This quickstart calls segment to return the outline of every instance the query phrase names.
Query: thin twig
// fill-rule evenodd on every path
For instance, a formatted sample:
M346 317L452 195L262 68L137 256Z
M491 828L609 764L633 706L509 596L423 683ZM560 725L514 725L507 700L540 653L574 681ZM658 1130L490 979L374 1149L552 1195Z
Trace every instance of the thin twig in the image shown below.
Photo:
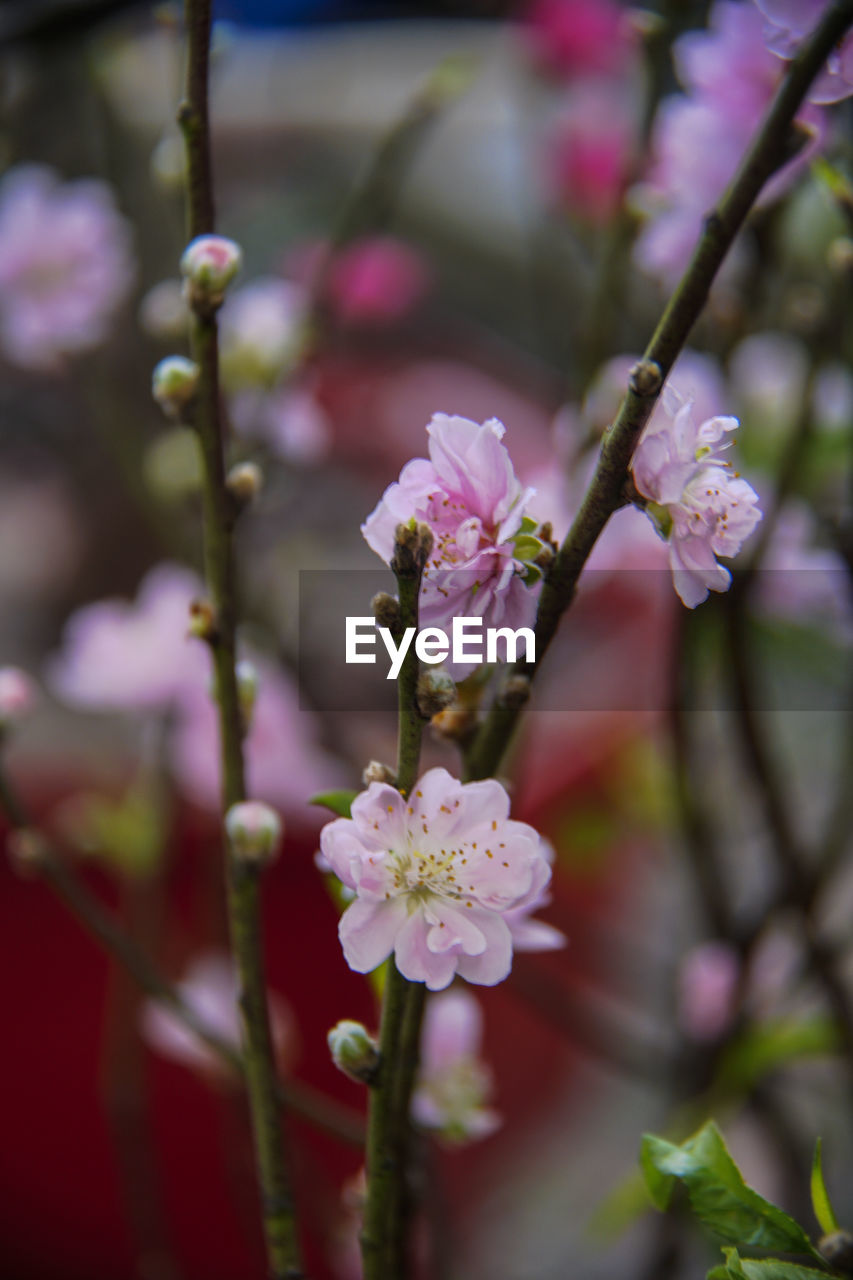
M282 1126L281 1094L278 1084L267 997L260 914L260 867L239 862L229 847L226 854L227 899L231 942L237 972L244 1037L244 1057L270 1273L277 1280L295 1280L302 1275L299 1243ZM200 371L195 421L202 453L205 572L216 619L211 642L219 716L223 812L246 798L243 752L243 729L236 677L236 589L232 529L234 514L225 480L225 444L220 399L216 312L194 308L191 320L191 351ZM187 35L186 99L177 113L186 144L188 230L191 238L215 231L208 98L208 82L211 17L210 0L184 0Z

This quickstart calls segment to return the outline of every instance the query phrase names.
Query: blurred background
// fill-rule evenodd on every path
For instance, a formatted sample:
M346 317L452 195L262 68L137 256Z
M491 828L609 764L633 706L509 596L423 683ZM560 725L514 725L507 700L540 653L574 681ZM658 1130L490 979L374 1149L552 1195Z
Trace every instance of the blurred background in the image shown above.
M331 1065L324 1035L340 1017L377 1021L370 984L347 969L336 939L336 908L313 861L323 817L307 797L334 787L358 788L367 761L395 758L394 712L365 709L332 671L337 635L300 626L300 571L365 572L364 606L384 572L358 529L408 458L424 456L433 412L502 420L517 475L538 489L533 511L564 535L635 360L784 68L762 45L762 20L749 0L625 7L614 0L224 2L216 5L212 98L218 228L243 246L245 267L222 312L222 362L234 457L263 465L264 492L238 529L244 652L261 676L248 752L252 792L284 813L286 848L267 878L265 928L284 1073L339 1108L323 1127L297 1116L289 1124L312 1277L356 1277L362 1092ZM419 1249L424 1276L474 1279L699 1277L716 1253L684 1216L651 1211L635 1170L645 1129L681 1137L715 1114L749 1180L807 1222L810 1146L822 1131L829 1183L842 1189L853 1176L853 1023L850 1019L850 606L853 371L850 109L846 102L804 109L809 144L778 174L727 263L671 380L705 416L738 414L737 465L761 494L765 513L730 593L687 612L672 590L665 546L644 514L628 506L610 520L504 770L516 816L537 825L555 848L551 933L499 989L472 989L484 1018L477 1095L502 1118L488 1138L450 1130L425 1138ZM173 118L182 90L182 14L169 5L6 0L0 21L0 666L21 669L1 691L5 767L41 830L151 956L230 1035L217 804L216 740L200 644L185 639L187 606L201 592L198 463L191 431L163 417L149 394L153 364L188 347L177 265L185 242L182 144ZM246 1116L239 1088L166 1025L39 878L0 866L0 1003L5 1023L0 1102L0 1274L12 1280L223 1280L264 1274ZM426 760L456 771L463 707L428 730Z

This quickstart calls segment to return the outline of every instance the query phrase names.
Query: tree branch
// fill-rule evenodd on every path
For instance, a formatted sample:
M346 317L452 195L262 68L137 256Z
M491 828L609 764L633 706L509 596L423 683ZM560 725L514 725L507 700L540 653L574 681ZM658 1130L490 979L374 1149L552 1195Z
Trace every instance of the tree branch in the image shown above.
M792 124L812 82L836 44L853 21L853 0L836 0L792 63L734 177L715 209L706 217L704 229L686 271L671 298L644 353L643 364L660 371L648 394L639 379L633 378L616 417L603 439L597 467L577 514L543 586L536 618L536 666L517 663L515 669L532 677L538 669L565 612L571 604L581 572L609 517L624 503L623 490L637 441L655 406L663 384L707 300L715 276L767 179L788 159ZM466 775L471 778L488 777L497 770L521 711L495 701L466 758Z

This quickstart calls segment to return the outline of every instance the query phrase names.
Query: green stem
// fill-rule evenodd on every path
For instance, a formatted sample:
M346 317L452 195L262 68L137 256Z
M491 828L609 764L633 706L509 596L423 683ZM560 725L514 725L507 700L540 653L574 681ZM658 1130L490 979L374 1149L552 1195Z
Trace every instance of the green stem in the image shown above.
M244 1037L244 1056L269 1268L273 1280L296 1280L302 1273L293 1202L283 1144L281 1104L269 1018L260 919L259 868L239 864L229 848L227 855L227 900L232 948L237 972ZM196 418L203 463L204 554L206 577L215 616L211 640L220 731L223 813L246 798L241 717L235 668L236 652L236 594L233 545L233 509L225 480L225 444L220 402L216 315L195 312L191 324L191 351L200 370ZM211 14L210 0L184 0L187 35L186 99L178 113L186 144L188 181L188 230L191 238L215 230L208 101L208 72Z
M840 38L853 22L853 0L836 0L792 63L734 177L715 209L708 215L695 251L644 353L643 360L660 368L661 384L646 395L632 382L602 443L599 461L578 513L556 557L541 594L536 625L536 667L519 663L515 669L532 677L550 645L564 612L571 604L581 572L610 515L625 503L624 490L631 459L640 435L655 406L664 381L705 305L716 273L767 180L790 155L791 126L811 84ZM496 771L518 720L519 710L496 701L473 743L466 760L466 777L488 777Z
M362 1240L364 1280L403 1280L406 1274L406 1229L410 1206L407 1173L411 1143L409 1116L411 1094L417 1069L421 1025L426 995L424 984L407 981L390 959L385 983L380 1032L380 1065L378 1077L371 1087L366 1158L368 1186ZM404 796L409 794L417 779L424 721L417 710L416 693L419 665L413 645L406 654L398 679L398 744L397 787ZM408 626L418 627L418 600L422 571L398 572L399 624L397 639Z

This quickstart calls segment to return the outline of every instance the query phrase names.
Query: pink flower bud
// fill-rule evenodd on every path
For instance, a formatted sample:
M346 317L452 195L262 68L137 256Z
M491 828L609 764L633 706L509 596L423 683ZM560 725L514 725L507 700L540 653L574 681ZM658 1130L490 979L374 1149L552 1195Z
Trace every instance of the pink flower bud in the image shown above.
M200 371L198 365L188 358L178 355L173 355L160 360L152 372L152 394L154 399L168 417L178 417L183 409L191 402L196 393Z
M221 305L227 288L240 270L242 263L242 252L239 245L227 238L214 235L203 235L192 240L185 250L180 263L182 274L186 279L189 304L197 309L212 309Z
M259 801L247 801L231 806L225 817L225 827L235 857L239 862L258 865L268 865L277 855L282 835L282 821L271 807Z
M9 666L0 668L0 731L18 722L28 715L37 699L37 692L35 684L27 673L16 667Z

